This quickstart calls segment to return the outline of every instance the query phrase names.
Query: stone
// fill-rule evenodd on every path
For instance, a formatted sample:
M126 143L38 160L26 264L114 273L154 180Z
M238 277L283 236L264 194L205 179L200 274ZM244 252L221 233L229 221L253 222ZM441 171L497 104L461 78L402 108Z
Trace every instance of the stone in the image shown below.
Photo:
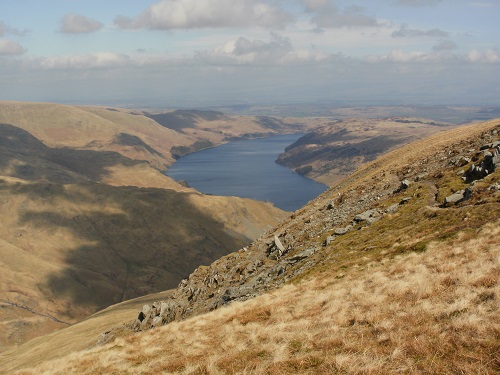
M444 199L444 206L447 206L459 203L463 201L469 199L472 194L472 189L468 188L464 190L460 190L449 196Z
M161 326L163 322L163 321L162 317L158 316L154 317L152 321L152 325L155 327Z
M400 187L399 186L400 191L405 190L410 187L410 181L406 179L402 181Z
M466 172L465 171L464 178L465 182L469 183L475 180L478 180L483 178L489 174L489 171L484 168L481 166L477 166L473 163Z
M366 224L369 225L370 225L380 220L380 217L372 217L374 218L370 218L366 220Z
M355 216L354 219L355 222L358 223L368 220L369 218L373 218L381 215L379 211L375 209L371 209L364 212Z
M413 197L404 197L399 203L399 205L403 205L409 202L412 198Z
M385 209L385 212L391 214L395 213L397 210L399 206L399 203L394 203L396 204L393 204Z
M334 230L334 234L337 235L344 235L348 233L351 229L352 227L350 226L348 226L344 228L337 228Z
M329 236L325 239L324 246L327 246L335 240L335 236Z
M444 205L446 206L460 202L464 197L464 190L461 190L449 196L445 197L444 201Z
M465 157L463 156L459 158L455 164L456 166L461 167L465 166L466 165L471 162L471 158Z
M288 263L295 263L302 260L307 258L311 256L315 253L315 249L309 249L301 252L288 259ZM327 239L329 238L333 236L329 236ZM326 240L325 243L327 242Z
M285 248L279 239L277 235L274 235L274 243L277 248L282 252L286 251L285 250Z

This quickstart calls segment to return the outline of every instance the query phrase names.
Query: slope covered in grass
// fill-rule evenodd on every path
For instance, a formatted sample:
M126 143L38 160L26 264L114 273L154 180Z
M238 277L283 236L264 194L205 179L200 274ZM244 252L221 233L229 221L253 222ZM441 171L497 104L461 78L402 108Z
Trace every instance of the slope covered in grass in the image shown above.
M208 267L200 267L173 292L166 305L176 316L158 315L165 326L132 333L133 319L115 329L109 343L60 357L56 341L40 341L36 346L23 346L0 357L0 368L6 371L25 368L20 374L57 373L129 373L133 374L162 373L398 373L491 374L500 372L500 318L498 301L500 297L500 169L472 182L461 178L474 163L480 165L499 139L500 120L457 129L399 149L371 163L294 214L246 248L220 259ZM445 197L466 187L472 194L462 201L451 205L443 204ZM39 351L45 345L54 349L45 352L45 363L30 359L27 353ZM276 237L287 251L277 255ZM378 212L373 217L361 216L368 212ZM402 179L407 179L404 189L400 187Z

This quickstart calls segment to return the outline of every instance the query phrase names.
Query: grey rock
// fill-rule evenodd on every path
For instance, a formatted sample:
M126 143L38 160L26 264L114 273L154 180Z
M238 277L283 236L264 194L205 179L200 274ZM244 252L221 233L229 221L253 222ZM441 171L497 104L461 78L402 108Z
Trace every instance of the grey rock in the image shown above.
M366 220L366 224L369 225L370 225L380 220L380 217L372 217L374 218L370 218Z
M449 196L445 197L444 201L444 205L446 206L460 202L464 197L464 190L461 190Z
M469 183L475 180L478 180L483 178L489 174L489 171L481 166L477 166L473 163L469 168L464 174L465 182Z
M471 162L471 159L469 157L465 157L463 156L459 158L455 164L456 166L461 167L465 166L466 165Z
M275 246L279 249L280 253L280 255L284 253L286 250L285 248L279 239L277 235L274 235L274 242Z
M314 255L315 251L315 249L309 249L299 253L288 259L287 260L288 263L295 263L302 260ZM329 236L327 239L327 241L329 237L330 238ZM326 240L325 243L327 242Z
M344 235L348 233L352 228L351 226L346 226L348 227L341 228L337 228L334 230L334 234L337 235Z
M403 205L409 202L412 198L413 197L404 197L399 203L399 205Z
M393 204L385 209L385 212L388 213L392 214L396 212L399 206L399 203L394 203L396 204Z
M444 206L447 206L459 203L465 200L469 199L472 194L472 189L468 188L467 189L458 191L455 193L449 196L444 199Z
M358 223L365 221L370 218L376 217L380 215L380 213L376 210L372 209L374 210L368 210L362 213L357 215L354 217L354 221Z
M324 244L326 246L333 242L335 240L335 236L328 236L325 241Z

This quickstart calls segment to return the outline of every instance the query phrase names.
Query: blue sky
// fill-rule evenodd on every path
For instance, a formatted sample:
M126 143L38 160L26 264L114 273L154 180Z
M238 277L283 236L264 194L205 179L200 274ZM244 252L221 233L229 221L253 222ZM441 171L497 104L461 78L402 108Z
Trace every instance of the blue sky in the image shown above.
M500 104L500 0L173 0L16 0L0 0L0 100L50 101L101 104L124 104L199 107L214 105L326 102L418 104Z

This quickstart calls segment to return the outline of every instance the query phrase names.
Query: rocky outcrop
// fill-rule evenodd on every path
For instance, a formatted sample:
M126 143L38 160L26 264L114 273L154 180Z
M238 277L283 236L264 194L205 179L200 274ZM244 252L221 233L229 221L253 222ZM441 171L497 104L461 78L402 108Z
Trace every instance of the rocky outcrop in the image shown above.
M135 330L142 330L212 310L235 301L248 299L280 286L302 274L322 261L323 250L339 239L383 219L387 215L397 215L404 205L422 198L418 190L426 187L433 197L439 196L434 181L451 168L457 168L467 165L461 164L468 159L483 168L498 166L498 145L492 142L478 154L476 150L483 146L485 140L497 136L490 132L482 137L424 157L411 165L403 165L400 169L391 171L392 179L385 174L372 176L372 184L344 182L331 189L281 223L278 227L263 235L251 245L218 260L209 266L200 267L179 285L169 300L157 302L150 306L144 306L130 327ZM457 209L473 200L477 190L474 182L462 181L464 188L445 198L441 205L433 198L428 202L430 213L440 210ZM493 192L498 190L498 182L487 188L480 187L477 193L487 191ZM456 180L460 183L460 177L453 171Z
M477 164L471 164L468 170L464 173L463 178L466 183L472 182L476 180L482 179L488 175L496 170L500 165L500 142L494 142L489 144L483 145L480 149L480 153L476 154L476 158L480 155L482 155L482 160Z

